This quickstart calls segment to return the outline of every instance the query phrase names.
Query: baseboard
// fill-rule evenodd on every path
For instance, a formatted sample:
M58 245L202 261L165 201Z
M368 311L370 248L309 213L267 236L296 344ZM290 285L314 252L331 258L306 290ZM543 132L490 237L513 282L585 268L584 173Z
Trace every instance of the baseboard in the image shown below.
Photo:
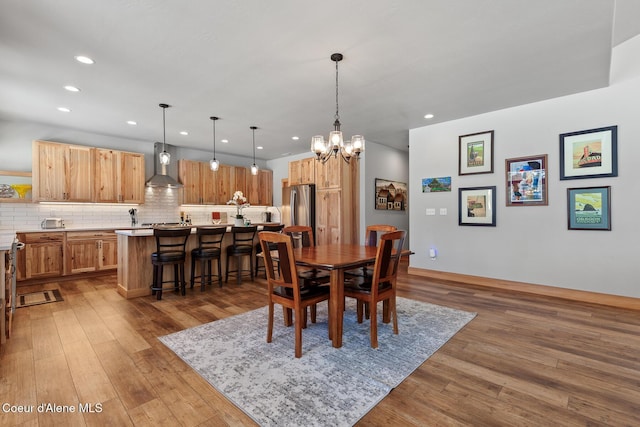
M601 293L563 288L497 279L454 273L412 267L408 267L407 273L418 276L434 279L474 285L491 288L558 298L569 300L596 304L610 306L627 309L640 310L640 298L635 298Z

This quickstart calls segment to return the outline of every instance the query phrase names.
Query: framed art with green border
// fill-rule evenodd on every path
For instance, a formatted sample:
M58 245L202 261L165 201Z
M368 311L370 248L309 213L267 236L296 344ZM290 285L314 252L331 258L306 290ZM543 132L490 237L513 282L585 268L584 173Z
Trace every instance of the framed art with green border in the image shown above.
M459 175L466 175L488 173L493 173L493 146L494 130L459 136Z
M573 230L611 230L611 186L598 187L571 188L567 189L568 229Z
M560 134L560 180L608 177L618 176L617 163L617 126L609 126L600 128Z
M487 187L479 187L459 188L458 208L459 226L496 226L496 186L489 186Z

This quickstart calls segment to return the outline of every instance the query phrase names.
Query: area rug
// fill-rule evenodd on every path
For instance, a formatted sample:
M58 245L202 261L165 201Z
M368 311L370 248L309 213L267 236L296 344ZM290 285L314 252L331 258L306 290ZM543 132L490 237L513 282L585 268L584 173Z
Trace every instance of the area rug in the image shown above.
M281 308L277 305L272 343L266 343L267 307L195 327L158 338L213 386L260 425L265 426L352 426L472 319L476 314L402 298L397 298L399 334L394 336L391 324L378 324L379 349L370 348L368 321L357 324L354 303L348 298L344 319L343 346L336 350L328 339L326 302L318 305L318 321L303 331L302 356L299 360L294 357L294 327L284 327Z
M60 293L59 289L54 289L52 290L48 290L18 295L16 299L16 308L31 306L48 303L55 302L64 301Z

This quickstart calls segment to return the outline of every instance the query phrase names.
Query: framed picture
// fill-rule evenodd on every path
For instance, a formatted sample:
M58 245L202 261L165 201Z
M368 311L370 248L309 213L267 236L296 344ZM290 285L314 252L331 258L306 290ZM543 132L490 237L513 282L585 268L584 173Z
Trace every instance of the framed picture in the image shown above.
M459 137L459 175L466 175L488 173L493 173L493 144L494 130L479 133L464 135Z
M506 190L506 206L525 206L548 205L547 184L547 154L508 159L505 160L507 185Z
M404 211L407 209L408 195L406 183L376 178L375 181L375 209L386 210Z
M613 177L618 175L617 166L617 126L606 127L575 132L560 134L560 180L606 177Z
M451 177L450 176L446 177L422 178L422 192L424 193L447 192L451 192Z
M611 186L599 187L571 188L567 189L568 230L611 230L611 205L610 200L611 194Z
M458 208L459 214L459 225L472 226L496 226L496 213L495 209L496 201L496 186L490 186L487 187L459 188Z

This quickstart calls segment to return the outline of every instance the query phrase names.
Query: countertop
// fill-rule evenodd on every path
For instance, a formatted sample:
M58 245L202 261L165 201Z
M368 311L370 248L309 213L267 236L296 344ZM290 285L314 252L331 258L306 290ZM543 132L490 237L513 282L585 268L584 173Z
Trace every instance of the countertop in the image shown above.
M126 229L116 229L115 233L120 235L144 237L149 236L153 236L153 228L137 228L133 229L130 228ZM191 225L192 233L195 233L197 227L210 227L215 226L210 224L204 225ZM251 225L258 226L260 231L260 227L267 225L276 225L280 223L252 223ZM216 226L226 226L228 233L233 225L234 224L220 224Z
M15 239L16 233L12 231L0 231L0 251L12 250L12 245Z

